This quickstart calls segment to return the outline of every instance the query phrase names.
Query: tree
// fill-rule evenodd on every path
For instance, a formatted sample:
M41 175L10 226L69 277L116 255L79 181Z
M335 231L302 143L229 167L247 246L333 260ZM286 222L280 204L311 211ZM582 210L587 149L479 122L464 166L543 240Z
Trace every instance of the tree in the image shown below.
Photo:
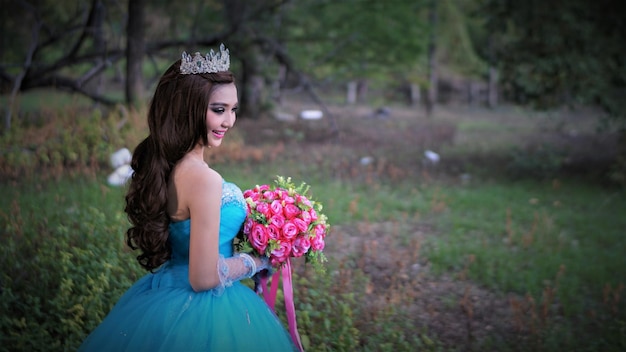
M15 8L10 11L1 11L3 32L0 37L12 50L1 52L0 71L0 86L4 92L12 92L13 98L17 93L37 88L53 88L81 94L106 105L113 105L121 102L107 96L105 92L90 87L88 83L103 74L107 68L126 58L125 93L125 102L134 105L141 101L146 82L142 77L144 57L154 62L156 57L167 51L177 56L184 50L208 51L208 47L216 47L223 42L233 43L236 48L242 48L242 55L233 56L235 66L240 59L242 70L244 92L259 66L254 60L258 57L260 45L247 38L259 28L275 8L279 7L286 1L270 0L257 2L216 0L206 1L174 2L161 0L145 3L141 0L123 1L92 0L88 3L69 1L39 1L35 7L25 1L7 0ZM10 128L11 109L6 109L5 130ZM14 62L23 62L16 66Z
M508 97L522 103L531 103L540 108L550 107L565 103L597 104L614 116L624 116L626 73L623 69L626 46L622 44L626 29L623 19L626 14L626 6L622 1L608 0L587 1L583 0L559 0L548 2L533 1L523 2L488 0L485 7L488 17L488 25L495 32L503 33L496 48L502 71L502 78L508 87Z
M117 62L126 62L126 102L132 104L139 99L146 84L141 76L144 58L155 64L166 52L170 58L184 50L207 51L223 42L233 50L233 67L238 73L242 96L242 106L254 114L271 107L277 81L290 77L314 95L312 82L322 78L344 84L349 81L360 82L363 88L370 79L388 80L391 75L407 83L415 83L426 64L424 55L427 44L427 1L387 3L369 0L348 0L339 2L326 0L262 0L253 2L241 0L219 0L176 2L158 0L150 2L134 1L92 0L88 3L43 0L35 7L22 5L21 14L27 20L17 23L5 13L3 27L9 30L0 37L15 51L1 53L0 81L6 92L10 86L17 92L40 87L51 87L79 93L105 104L120 103L87 84ZM19 70L5 63L24 62ZM16 5L28 4L24 1L7 0ZM36 40L28 40L32 33L37 35ZM32 43L33 49L29 51L26 43ZM12 36L20 40L11 41Z
M122 57L123 50L119 48L107 48L103 43L102 26L102 1L93 0L88 4L77 4L73 1L43 2L36 7L25 1L9 1L11 10L2 12L2 20L7 31L3 33L3 39L13 51L3 53L3 62L0 66L0 87L12 87L10 91L10 102L5 117L5 130L10 129L13 100L18 92L41 87L51 87L83 94L98 102L113 104L112 100L96 93L88 87L89 82L103 72L105 68ZM5 62L21 62L22 66L16 67ZM2 6L6 10L9 6Z
M283 35L287 52L291 54L295 62L301 63L304 71L314 78L325 78L332 77L335 81L345 82L382 77L388 77L391 73L401 72L406 76L425 52L427 24L420 14L425 7L424 1L388 2L365 0L328 1L311 0L291 3L285 19L285 24L290 30Z
M548 2L536 1L523 2L513 1L485 0L484 9L487 19L487 24L493 33L502 33L495 38L495 48L501 70L501 79L509 99L541 109L549 108L565 104L600 107L606 116L606 120L615 123L620 130L620 143L615 175L619 182L626 184L626 69L626 46L622 43L626 37L626 3L618 0L557 0Z
M437 63L436 52L437 46L436 41L438 4L437 0L431 0L428 13L430 29L428 48L428 92L426 102L426 111L428 116L431 115L437 100Z
M135 106L142 101L144 87L143 76L143 60L145 48L144 39L145 34L144 7L145 6L143 0L132 0L128 2L128 19L126 33L126 57L127 61L126 68L126 79L125 88L126 102L128 105Z

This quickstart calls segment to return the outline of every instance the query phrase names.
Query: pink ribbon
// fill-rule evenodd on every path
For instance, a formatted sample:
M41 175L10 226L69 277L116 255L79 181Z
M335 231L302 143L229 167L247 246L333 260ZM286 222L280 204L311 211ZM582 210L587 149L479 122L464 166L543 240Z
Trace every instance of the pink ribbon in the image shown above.
M297 328L296 316L293 296L292 271L289 258L287 258L285 264L281 269L284 297L286 309L286 313L291 337L294 343L299 350L303 352L303 348ZM267 291L267 284L268 276L261 279L263 294L265 301L272 311L275 311L275 304L278 286L281 277L275 273L271 283L271 289Z

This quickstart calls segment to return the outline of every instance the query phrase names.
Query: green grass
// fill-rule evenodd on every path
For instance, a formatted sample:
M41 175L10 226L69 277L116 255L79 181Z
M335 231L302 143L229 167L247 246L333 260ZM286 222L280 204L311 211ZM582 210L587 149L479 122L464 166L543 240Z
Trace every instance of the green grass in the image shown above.
M107 186L104 174L96 179L90 177L78 176L61 178L56 180L41 181L35 178L31 179L26 182L9 181L0 185L0 192L5 200L0 207L3 214L9 213L13 202L19 204L21 211L32 216L30 220L43 221L49 216L70 217L72 213L78 209L88 206L98 207L104 213L109 215L122 212L124 204L124 188ZM24 226L34 226L34 223L25 223Z
M626 239L623 235L626 228L626 202L623 191L608 191L599 187L575 183L564 183L557 190L549 183L522 182L484 184L466 188L451 188L446 190L450 210L437 220L443 236L430 257L441 271L462 268L468 255L476 255L476 263L472 265L471 276L489 286L501 290L538 295L545 286L546 280L553 281L562 264L566 271L560 280L561 290L560 296L567 312L579 315L586 306L580 292L595 292L599 297L605 284L619 285L626 277Z
M0 292L0 324L2 347L11 350L73 350L106 314L124 291L142 274L132 254L124 248L123 235L128 223L121 212L122 192L102 185L102 180L82 177L67 177L58 181L48 181L41 183L37 179L0 185L0 192L5 200L0 207L1 230L3 243L0 253L0 281L2 285Z
M484 286L502 293L530 294L540 304L546 288L557 288L558 306L549 312L549 318L561 313L570 321L586 325L584 317L591 311L602 313L610 308L603 303L603 290L607 284L614 289L626 278L626 240L624 236L626 221L620 214L626 214L626 200L622 191L605 189L596 186L564 182L556 189L551 183L531 182L493 182L468 186L452 185L429 186L403 182L394 186L380 185L375 188L362 184L349 184L334 180L322 180L312 172L309 178L291 174L288 166L267 165L257 170L257 174L242 171L235 165L222 165L222 175L244 187L252 186L262 180L272 181L274 169L310 184L315 198L323 202L332 224L347 224L360 221L402 221L407 214L424 213L435 224L438 234L429 238L422 253L432 264L435 273L460 273L467 264L469 255L476 257L469 267L469 278ZM41 183L36 181L0 185L0 192L7 201L0 206L0 213L4 219L10 218L16 201L24 220L23 231L32 231L43 226L61 226L75 216L85 216L80 210L89 206L98 208L106 219L115 219L117 232L112 235L122 241L125 222L122 215L124 189L106 186L103 178L77 178ZM438 199L445 203L445 211L432 213L432 199ZM616 322L624 321L624 301L618 301ZM358 212L350 213L350 204L358 198ZM557 339L558 325L554 324L551 337ZM556 280L561 266L565 269Z
M373 180L336 178L332 156L323 155L319 163L303 163L301 156L287 152L271 162L224 162L211 165L227 179L246 189L258 184L272 182L276 175L291 176L295 182L308 182L314 199L321 201L332 225L358 226L363 223L389 222L402 225L409 222L425 222L433 232L427 233L419 257L427 261L434 275L445 275L457 278L464 274L473 282L502 296L512 295L530 306L523 317L528 324L534 323L533 313L542 321L541 330L530 337L528 344L512 346L493 337L491 349L523 351L578 350L617 350L626 347L626 305L620 285L626 283L626 191L572 180L548 181L513 181L491 177L483 179L475 175L467 184L414 178L399 179L392 183L383 175L373 175ZM36 332L40 345L19 345L31 349L63 336L68 346L74 346L119 296L141 273L131 253L120 249L128 223L123 212L124 188L106 186L106 160L100 160L96 176L72 176L42 180L35 175L47 171L35 170L22 179L0 183L0 229L4 245L0 255L4 271L0 273L4 306L18 317L3 314L2 326L17 329L10 337L0 335L0 341L28 343L27 331ZM302 278L302 315L310 341L319 343L317 350L337 348L338 331L346 331L361 340L363 350L376 350L376 345L391 350L407 350L418 336L421 341L437 340L426 331L410 337L412 326L401 305L378 313L381 320L362 322L370 306L357 307L362 301L363 281L349 285L332 270L328 277ZM467 145L479 145L478 150L492 151L504 145L506 139L487 140L482 133L513 133L510 128L493 122L476 119L460 125L466 143L456 147L461 156L469 154ZM11 287L13 277L32 277L46 283L48 296L13 290L33 283L23 280ZM74 313L75 309L95 305L96 313L87 317ZM459 301L452 295L443 297L445 307L454 309ZM24 322L20 320L32 303L36 316ZM400 243L408 242L409 233L402 233L406 226L398 226ZM350 276L367 281L357 267ZM58 328L67 323L66 327L51 334L45 329ZM104 275L94 284L93 272ZM51 297L53 306L41 303ZM356 325L370 330L353 331ZM325 331L328 335L316 337L318 331ZM469 143L476 138L486 144ZM14 138L10 144L18 144L20 138ZM547 311L541 311L542 304L548 305Z
M624 292L619 287L626 283L626 194L621 190L610 190L597 186L575 182L564 182L555 188L552 183L530 182L504 182L477 184L467 188L446 188L449 210L436 220L442 235L431 239L425 254L432 262L437 273L460 273L469 265L468 278L497 292L527 295L526 304L533 298L537 308L528 314L537 314L539 319L554 321L544 342L555 338L559 347L581 347L579 339L574 338L566 345L565 340L569 334L585 336L587 346L596 344L611 351L616 346L624 347L626 304L619 296ZM544 304L549 308L545 311L540 310ZM597 320L588 317L595 316Z

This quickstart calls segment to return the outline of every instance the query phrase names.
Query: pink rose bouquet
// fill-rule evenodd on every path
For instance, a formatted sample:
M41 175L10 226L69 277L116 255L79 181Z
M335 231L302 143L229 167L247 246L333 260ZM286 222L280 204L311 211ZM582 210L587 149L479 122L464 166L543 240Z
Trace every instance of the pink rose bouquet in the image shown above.
M255 252L259 254L268 256L273 267L278 269L284 265L288 258L295 257L305 257L307 263L311 263L317 268L321 268L321 264L326 261L323 251L325 244L325 238L329 230L326 216L322 212L322 204L309 198L308 193L309 187L304 183L297 187L291 182L291 178L285 178L279 175L275 181L275 186L261 185L244 191L243 195L247 204L247 217L243 227L243 238L238 245L238 251L245 252Z
M291 182L291 178L278 177L275 181L275 186L263 185L243 191L247 206L247 217L243 226L242 237L238 237L235 245L236 251L249 253L254 252L268 257L273 268L280 272L260 276L254 291L263 293L266 302L273 311L276 299L278 284L281 278L283 282L283 291L290 334L296 346L301 352L303 349L297 328L293 295L292 277L290 258L305 257L307 263L312 263L316 269L322 269L322 263L327 260L323 252L325 245L325 238L329 230L326 216L321 213L322 204L312 200L307 195L309 187L304 183L297 187ZM271 277L271 288L267 290L267 284Z

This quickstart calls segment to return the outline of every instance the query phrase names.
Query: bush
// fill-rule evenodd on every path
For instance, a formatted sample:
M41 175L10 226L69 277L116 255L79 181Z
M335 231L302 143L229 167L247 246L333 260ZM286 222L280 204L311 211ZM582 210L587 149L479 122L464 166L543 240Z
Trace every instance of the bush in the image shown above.
M120 148L136 145L138 138L135 134L144 133L144 129L138 127L138 121L146 120L142 113L128 113L123 110L107 112L100 110L65 109L57 112L41 112L40 121L36 122L23 120L15 123L10 130L0 136L0 178L16 179L22 177L36 176L42 178L59 177L73 173L94 174L104 165L108 166L111 153Z
M435 351L440 349L438 343L415 331L415 320L407 312L392 306L383 307L370 301L371 297L365 292L371 278L359 268L340 269L333 263L329 263L327 271L323 273L313 270L303 270L296 265L294 286L298 326L304 349L310 351L410 351L414 350L427 351ZM286 322L284 314L278 309L279 316Z
M360 337L359 332L356 328L355 315L354 311L357 305L355 297L356 292L350 292L350 290L338 290L341 285L337 277L326 273L320 273L314 274L313 270L304 275L300 276L296 282L295 293L295 298L298 303L296 307L299 331L302 339L304 349L310 351L350 351L358 349Z
M548 179L555 176L561 168L566 158L562 152L549 145L541 145L537 146L532 146L525 149L515 148L510 154L510 162L508 166L509 173L515 178L527 178Z
M9 213L0 213L6 221L2 228L3 245L0 249L0 312L0 348L10 351L42 350L53 351L75 350L84 338L102 319L124 291L142 273L132 256L125 248L122 237L128 223L120 213L112 218L94 206L74 206L61 203L49 215L41 214L36 201L30 204L21 204L14 200Z

